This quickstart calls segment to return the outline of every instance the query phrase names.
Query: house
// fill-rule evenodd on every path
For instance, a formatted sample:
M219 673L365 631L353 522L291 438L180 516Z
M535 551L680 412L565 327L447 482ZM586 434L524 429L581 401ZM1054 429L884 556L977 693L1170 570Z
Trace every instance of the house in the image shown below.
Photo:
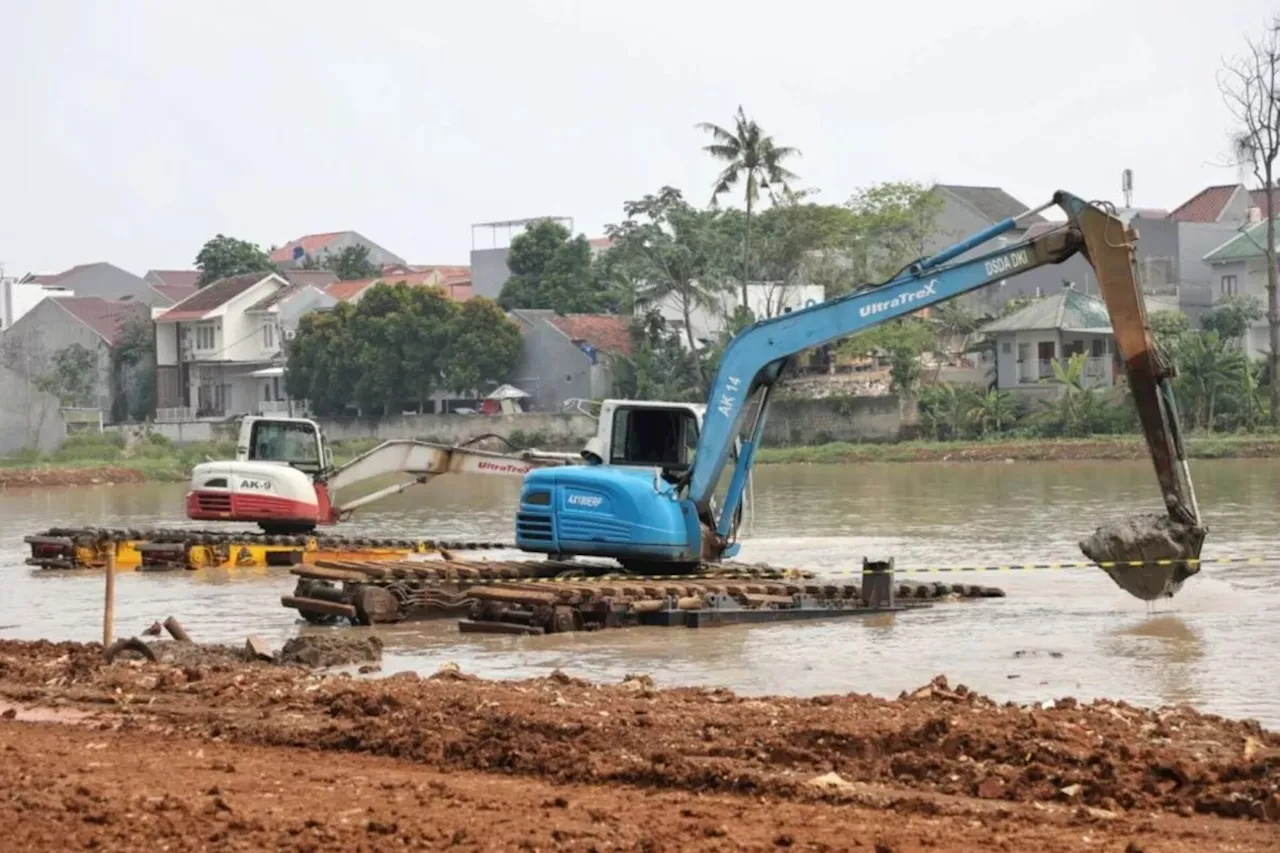
M27 380L50 375L53 371L57 353L77 344L94 355L96 370L86 398L67 402L78 408L97 408L108 421L125 419L131 400L116 397L122 393L112 380L112 350L121 340L124 331L131 321L146 322L150 316L144 302L133 300L108 300L97 297L75 296L45 298L4 332L3 346L6 365ZM140 365L139 370L149 369L149 365Z
M1267 261L1265 253L1267 225L1266 221L1257 221L1207 253L1203 260L1212 269L1217 283L1215 298L1238 295L1254 296L1265 313L1268 302L1267 285ZM1269 330L1265 317L1251 325L1243 343L1247 354L1255 358L1269 352ZM1280 248L1280 217L1276 217L1275 222L1277 248Z
M1244 184L1213 185L1200 191L1170 213L1169 218L1179 222L1200 223L1219 223L1238 227L1251 219L1250 209L1257 208L1264 216L1267 208L1267 191L1263 189L1246 190ZM1280 214L1280 189L1273 189L1273 213Z
M510 312L510 317L520 325L523 337L520 360L511 383L529 394L528 409L535 411L559 411L567 400L604 398L613 393L613 356L630 355L632 342L627 320L621 316L581 314L558 315L550 310L521 309Z
M60 286L33 282L23 282L13 278L0 278L0 330L8 328L47 297L75 296L74 292Z
M74 292L77 296L102 298L108 300L135 299L150 305L154 299L154 293L138 276L106 262L97 262L75 266L55 274L29 274L22 279L23 283L54 285Z
M338 301L356 303L367 289L377 283L397 284L402 282L413 287L427 286L440 288L452 300L458 302L467 301L472 296L470 271L469 267L442 265L389 265L383 269L382 274L376 277L357 280L337 281L328 285L325 290Z
M1019 217L1032 207L998 186L936 184L931 189L939 204L931 232L920 254L933 254L1009 218ZM998 313L1009 300L1017 298L1036 298L1060 290L1066 280L1086 290L1093 271L1084 257L1077 256L1057 265L1051 265L1031 270L960 297L960 301L978 316ZM1019 227L979 247L959 256L959 260L967 260L989 252L1001 246L1021 242L1060 226L1037 213L1020 220Z
M299 268L308 258L318 259L325 254L336 255L349 247L362 246L368 249L368 260L378 268L388 264L405 264L403 259L355 231L339 231L304 235L270 252L270 258L281 270Z
M336 300L312 284L295 284L276 273L252 273L214 281L156 317L157 380L156 384L157 420L187 420L291 410L283 384L283 341L292 336L300 317L310 311L334 306Z
M747 304L757 319L766 319L824 301L826 292L823 286L811 284L788 284L781 282L758 282L747 285ZM729 327L735 310L742 304L742 287L736 286L715 295L710 304L690 305L688 322L697 348L716 344ZM676 295L670 295L659 302L656 307L668 326L677 332L682 343L688 345L685 329L684 305Z
M1110 387L1120 371L1109 316L1103 300L1065 286L1053 295L1040 299L1009 315L984 326L980 331L994 339L996 349L997 387L1014 392L1041 394L1056 392L1057 388L1040 381L1054 377L1054 361L1064 364L1075 353L1087 355L1082 380L1086 387Z
M145 272L143 281L156 295L156 300L150 304L154 308L166 308L193 294L198 287L198 282L201 274L200 270L152 270Z

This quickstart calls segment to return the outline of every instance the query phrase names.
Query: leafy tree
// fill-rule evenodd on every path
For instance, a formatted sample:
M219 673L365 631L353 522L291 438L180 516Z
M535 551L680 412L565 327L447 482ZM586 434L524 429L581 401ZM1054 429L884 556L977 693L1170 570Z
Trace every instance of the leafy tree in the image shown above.
M1201 319L1201 326L1206 331L1216 331L1223 341L1238 341L1243 338L1252 324L1264 316L1260 303L1254 296L1241 294L1224 297L1213 309L1205 313Z
M1262 247L1267 277L1267 313L1269 332L1269 376L1280 376L1280 298L1277 293L1277 276L1276 217L1280 211L1275 209L1277 161L1280 157L1280 16L1275 16L1261 38L1248 41L1245 53L1226 63L1219 76L1219 88L1237 127L1232 139L1234 152L1240 165L1248 165L1265 193L1262 212L1266 222L1266 244ZM1272 422L1280 423L1280 382L1272 381L1270 389L1270 406Z
M1148 321L1157 344L1163 352L1171 356L1175 356L1181 337L1191 330L1191 321L1187 314L1177 309L1166 309L1150 313Z
M218 234L205 243L196 257L195 262L201 274L196 284L201 287L226 277L256 272L276 272L276 267L266 253L254 243Z
M448 358L458 331L460 307L437 288L409 287L408 311L397 318L401 325L397 336L404 348L404 367L407 389L413 391L422 412L426 402L444 385Z
M720 196L731 192L742 182L746 213L743 246L742 306L749 309L748 285L751 280L751 234L752 216L761 190L769 191L774 185L788 190L788 182L798 180L798 176L789 171L783 164L787 159L801 155L796 148L778 145L753 119L749 119L739 105L732 131L708 122L698 123L697 128L711 134L714 141L703 149L724 166L714 185L711 202L714 207Z
M590 246L583 235L571 238L568 229L554 220L540 220L512 241L508 254L507 265L512 275L503 285L498 302L503 309L550 309L562 314L573 313L598 313L606 307L602 292L594 281Z
M73 344L55 352L52 361L52 372L46 375L40 383L42 389L58 396L64 406L75 407L84 407L91 406L93 402L93 392L98 370L97 358L96 354L80 344Z
M652 310L633 318L630 329L632 345L630 355L615 355L613 365L614 395L627 399L686 401L700 400L704 393L697 355L682 345L677 334L669 328L659 312Z
M113 409L110 416L116 421L143 421L154 412L156 379L154 324L145 316L132 317L123 325L119 338L111 350L111 379L113 390Z
M459 307L433 288L380 283L370 287L355 306L343 302L331 310L308 313L300 319L298 333L290 344L285 384L291 397L309 400L317 414L338 413L354 403L362 413L378 411L391 414L410 401L420 408L443 388L459 393L475 391L505 378L516 364L522 339L519 329L491 300L476 297Z
M649 311L668 301L673 302L681 313L689 351L695 354L699 349L693 333L692 314L698 308L715 309L728 277L727 266L731 238L723 225L723 215L715 211L698 211L686 202L679 190L666 186L657 193L624 204L625 220L620 224L607 226L606 231L614 243L608 254L614 277L629 281L630 299L638 311ZM699 360L699 374L705 386L706 373Z
M856 222L854 214L846 206L824 205L802 201L813 193L784 192L778 195L773 206L759 214L756 227L757 239L756 261L758 278L770 287L766 307L766 316L779 314L791 288L804 283L821 284L827 297L851 290L853 279L847 249L855 240Z
M370 249L366 246L357 244L345 247L335 254L326 249L315 257L308 255L304 260L300 268L311 270L328 270L334 272L343 281L366 279L378 276L380 268L369 260Z
M475 297L463 304L454 324L450 348L444 363L445 386L459 394L480 389L486 384L499 382L508 376L518 362L522 341L522 337L519 327L507 318L497 303L482 297Z
M942 207L942 198L921 184L909 182L887 182L856 191L847 204L855 217L856 240L852 248L855 267L863 275L874 281L887 280L925 253L928 241L936 232L935 220Z

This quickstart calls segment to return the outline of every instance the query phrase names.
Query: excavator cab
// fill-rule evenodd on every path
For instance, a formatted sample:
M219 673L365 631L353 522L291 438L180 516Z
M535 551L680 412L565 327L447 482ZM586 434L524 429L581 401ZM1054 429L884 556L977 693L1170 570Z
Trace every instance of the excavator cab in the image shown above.
M288 418L252 418L244 418L241 429L241 440L239 450L243 452L243 460L283 463L313 476L332 466L332 455L317 424L311 420Z

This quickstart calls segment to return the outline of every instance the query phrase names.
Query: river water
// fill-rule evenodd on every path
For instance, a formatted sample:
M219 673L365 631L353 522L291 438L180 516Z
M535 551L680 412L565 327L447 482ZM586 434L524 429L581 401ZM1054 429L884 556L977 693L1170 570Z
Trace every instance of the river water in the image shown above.
M888 696L920 685L939 673L1001 700L1040 701L1060 696L1121 698L1144 705L1183 704L1280 728L1280 559L1257 565L1206 565L1174 599L1152 606L1125 595L1098 568L974 574L947 578L1004 587L1009 597L943 605L911 613L818 622L704 629L632 629L537 637L460 635L452 620L378 627L387 647L382 671L433 671L448 661L488 678L525 677L561 668L572 675L615 681L632 672L650 673L661 685L694 684L726 686L745 694L871 693ZM1082 559L1075 542L1108 517L1160 509L1150 462L771 465L757 468L754 524L740 558L831 572L859 569L862 557L895 557L899 567L1073 561ZM26 568L23 536L59 523L116 526L183 525L184 485L163 485L0 491L0 569L6 577L0 602L0 637L100 640L103 581L101 573L57 573ZM230 572L121 573L117 579L116 634L127 636L174 614L197 640L241 643L251 633L277 645L307 627L278 603L295 581L283 568ZM419 488L380 505L346 527L352 534L510 540L518 481L460 478ZM1280 460L1197 461L1192 470L1210 533L1203 557L1280 552Z

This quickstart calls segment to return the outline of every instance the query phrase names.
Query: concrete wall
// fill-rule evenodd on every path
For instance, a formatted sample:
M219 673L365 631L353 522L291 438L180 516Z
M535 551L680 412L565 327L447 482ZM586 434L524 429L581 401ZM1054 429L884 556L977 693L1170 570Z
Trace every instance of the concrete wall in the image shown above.
M5 401L0 407L0 456L31 448L43 451L54 451L66 437L66 427L59 410L59 401L51 395L38 392L29 381L14 371L0 364L0 400Z
M765 429L764 446L775 447L822 444L834 441L857 442L894 441L903 437L903 424L917 421L913 403L903 404L896 395L870 397L836 397L820 399L779 399L771 404Z
M1222 297L1220 282L1221 275L1230 272L1216 265L1210 265L1203 260L1205 255L1227 242L1238 234L1238 225L1226 223L1179 223L1179 275L1182 292L1180 302L1182 309L1196 320ZM1236 270L1242 294L1247 286L1243 272ZM1266 300L1265 287L1257 291L1249 290L1259 296L1265 308Z
M488 433L510 437L517 433L546 450L579 450L597 431L596 419L576 413L532 413L496 416L415 414L372 418L324 418L317 421L330 441L413 438L451 444L461 443ZM823 399L777 399L771 406L765 436L765 446L775 447L819 444L834 441L891 441L908 436L918 419L913 403L901 403L896 396L871 397L835 397ZM235 421L217 422L203 421L187 423L156 423L152 428L179 443L233 440L238 436Z
M278 304L276 313L280 329L296 331L300 318L304 315L313 311L335 307L338 301L334 297L315 287L308 287L300 290Z
M473 295L497 299L505 282L512 275L507 265L508 247L488 249L472 249L470 259Z

